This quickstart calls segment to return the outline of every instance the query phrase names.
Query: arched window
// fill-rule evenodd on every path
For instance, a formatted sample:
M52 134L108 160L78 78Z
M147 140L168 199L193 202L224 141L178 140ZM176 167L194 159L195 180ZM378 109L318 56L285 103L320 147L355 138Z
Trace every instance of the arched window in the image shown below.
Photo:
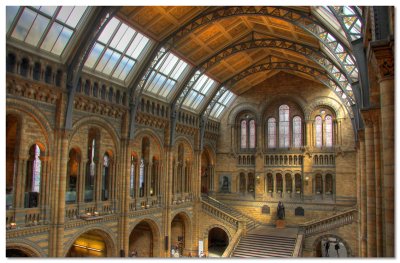
M322 120L321 116L316 116L315 121L315 134L316 144L315 142L316 147L322 147Z
M270 174L267 174L267 191L270 193L272 193L274 189L273 188L273 178L272 174L268 173Z
M299 174L295 174L295 190L297 194L300 194L302 190L300 189L302 188L301 175Z
M136 164L136 160L134 156L135 155L131 155L131 159L130 182L130 195L133 199L135 196L135 174Z
M272 148L270 149L276 148L276 119L274 118L269 118L268 121L268 148Z
M325 145L328 147L332 147L333 145L333 136L332 121L332 117L330 115L326 115L325 118Z
M69 155L69 160L67 169L66 190L66 194L65 201L68 203L73 203L77 201L77 191L78 187L77 186L79 174L79 170L80 157L79 152L74 149L71 149Z
M35 145L34 159L33 161L32 180L32 192L40 192L40 187L41 169L41 161L39 157L40 155L40 149L38 145Z
M315 177L315 190L316 194L322 194L323 186L322 176L319 174L318 173Z
M278 193L283 191L283 179L281 174L276 174L276 190Z
M39 62L35 62L33 70L33 79L36 80L40 80L41 78L41 64Z
M247 148L247 122L246 120L242 120L241 123L241 148L243 149Z
M288 148L289 146L289 138L290 140L289 133L289 106L287 105L281 105L279 108L279 147L282 148Z
M291 193L292 191L292 178L290 174L285 174L285 176L286 192Z
M250 135L249 142L249 147L250 149L254 149L255 148L256 140L256 133L255 120L250 120L249 125L249 131Z
M103 162L102 181L102 201L105 201L109 199L109 195L110 189L109 190L110 182L110 158L108 154L109 153L105 153L103 157Z
M295 116L293 119L293 147L294 147L298 148L302 146L302 122L300 117L299 116Z
M255 180L254 175L253 173L249 173L248 176L248 192L252 193L253 191L254 193L255 188L254 190L255 184L254 185Z
M41 152L39 146L36 144L31 147L30 152L30 160L28 161L28 165L26 181L25 194L25 207L29 208L38 206L39 198L40 187L41 175L41 163L40 156Z
M239 192L244 193L245 193L246 189L246 180L245 175L244 173L240 173L239 182Z
M142 197L144 196L144 169L145 167L144 162L144 158L141 158L139 173L139 196Z
M88 155L89 159L87 165L86 165L85 188L85 197L84 197L86 202L90 202L93 201L94 197L94 183L96 171L96 167L98 159L98 145L97 145L100 140L100 134L99 130L95 129L90 129L89 133L88 144Z
M325 193L328 194L332 194L333 192L333 179L331 174L327 174L325 178Z

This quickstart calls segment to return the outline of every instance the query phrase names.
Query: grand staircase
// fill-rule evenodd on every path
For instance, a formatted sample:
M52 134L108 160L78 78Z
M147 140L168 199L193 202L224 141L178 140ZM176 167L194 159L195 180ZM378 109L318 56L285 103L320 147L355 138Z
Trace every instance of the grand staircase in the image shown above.
M264 227L258 227L258 228L250 232L245 236L241 238L239 243L233 253L231 257L238 258L269 258L273 257L286 258L293 256L294 250L296 243L297 233L297 229L277 229Z
M259 223L253 219L241 213L235 209L213 198L206 195L202 195L202 200L215 207L232 216L238 220L241 221L245 221L246 223L246 227L247 231L251 231L259 225Z

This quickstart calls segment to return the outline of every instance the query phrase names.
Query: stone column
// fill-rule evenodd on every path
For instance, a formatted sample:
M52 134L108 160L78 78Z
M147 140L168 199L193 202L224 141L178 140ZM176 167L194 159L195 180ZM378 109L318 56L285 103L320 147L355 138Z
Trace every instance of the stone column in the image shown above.
M381 120L382 156L382 177L383 181L382 192L383 230L383 256L388 257L394 257L394 235L395 231L394 222L394 205L395 201L394 196L394 145L394 94L394 58L393 54L394 44L393 40L383 40L370 42L370 58L377 72L380 92Z
M366 162L365 141L364 130L359 130L358 134L359 138L360 146L359 156L360 160L360 213L360 221L361 229L360 233L361 245L361 257L367 257L367 188L366 183L367 185L366 174Z
M365 141L366 163L366 188L367 194L366 198L367 206L367 246L367 257L376 257L376 205L375 172L375 157L374 138L374 134L373 121L370 110L362 110L362 115L364 120L365 126Z
M376 197L376 235L377 253L377 257L383 257L382 234L382 190L381 161L381 149L380 116L380 109L376 109L371 113L373 118L374 130L375 162L375 175Z

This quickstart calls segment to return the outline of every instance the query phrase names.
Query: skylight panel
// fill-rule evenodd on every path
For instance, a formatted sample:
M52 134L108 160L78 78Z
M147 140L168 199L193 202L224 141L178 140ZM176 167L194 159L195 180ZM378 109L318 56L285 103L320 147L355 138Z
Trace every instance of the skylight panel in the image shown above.
M232 103L235 96L233 93L228 90L226 91L225 91L223 95L219 98L217 102L214 106L210 113L210 116L214 118L219 119L226 108Z
M145 51L148 43L150 43L149 39L115 17L113 17L107 24L98 38L85 63L85 68L100 72L106 76L110 76L121 81L125 81L129 74L137 63L136 63L139 58Z
M188 64L180 59L172 53L166 53L163 57L156 65L149 77L147 83L145 87L145 91L153 94L163 98L169 98L173 92L174 89L188 67Z
M183 105L190 109L197 111L204 100L205 96L209 94L213 87L216 87L216 82L212 79L207 76L208 75L202 74L197 80L192 87L189 93L183 102ZM200 74L199 70L198 72L197 70L196 75Z
M78 7L36 6L38 7L7 7L7 30L11 38L24 42L30 45L51 53L58 56L62 55L70 40L72 38L77 26L88 8L84 6ZM13 22L16 18L17 20L13 26Z

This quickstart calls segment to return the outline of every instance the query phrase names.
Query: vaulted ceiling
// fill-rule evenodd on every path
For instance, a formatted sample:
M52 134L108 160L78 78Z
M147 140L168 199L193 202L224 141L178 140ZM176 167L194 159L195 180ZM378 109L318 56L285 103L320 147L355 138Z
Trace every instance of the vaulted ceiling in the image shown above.
M357 102L352 84L360 82L356 60L352 51L352 41L361 37L361 10L357 7L297 7L215 6L121 6L113 14L118 20L113 20L116 30L108 28L104 34L87 42L87 51L76 52L64 52L59 56L69 53L69 61L75 56L91 52L83 67L87 72L111 79L130 90L130 95L141 95L142 90L152 90L155 95L161 94L156 82L154 76L163 75L175 89L165 100L172 103L185 103L185 99L190 95L201 93L203 101L193 111L201 114L215 104L224 104L219 98L223 97L223 91L228 90L238 96L281 71L287 71L300 77L319 82L334 91L350 113ZM18 18L23 17L22 10L11 9L7 11L7 24L8 36L20 37L17 32L19 21L14 31L8 29L17 23L9 13ZM158 73L151 75L149 69L156 69L156 65L161 65L164 53L171 52L175 57L168 56L168 61L176 61L177 57L184 61L180 64L161 66L157 69ZM208 92L196 87L196 82L204 74L215 81ZM77 30L78 36L70 50L79 50L80 40L85 38L85 29L96 29L87 22L81 33ZM130 53L133 43L139 43L143 36L151 47L146 48L140 47L140 54ZM32 7L30 12L37 12L45 16L55 11ZM123 27L132 34L128 39L121 35L119 40L113 40L121 31ZM108 16L107 12L100 13L98 7L88 9L93 16ZM124 73L120 62L128 61L129 69ZM183 74L177 74L172 68L182 66ZM110 62L103 62L108 51L111 55ZM151 88L140 86L152 81ZM98 69L101 64L107 65L101 70ZM184 71L182 63L189 65ZM110 63L114 55L114 62ZM117 78L116 71L120 74Z

